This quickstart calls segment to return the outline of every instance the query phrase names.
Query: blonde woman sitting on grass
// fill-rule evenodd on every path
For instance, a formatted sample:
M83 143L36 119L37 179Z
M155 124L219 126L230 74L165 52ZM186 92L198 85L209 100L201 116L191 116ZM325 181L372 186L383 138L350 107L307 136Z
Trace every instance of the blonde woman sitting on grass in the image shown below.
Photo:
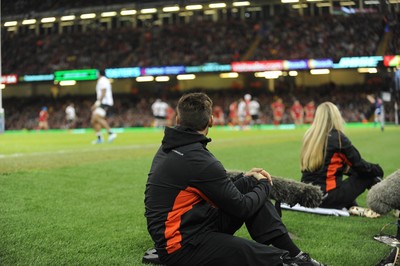
M379 215L371 210L358 207L356 202L356 198L365 191L380 181L384 174L382 169L378 164L374 164L366 161L362 158L358 150L354 147L349 139L344 133L344 121L336 105L330 102L324 102L318 106L315 115L315 119L313 123L304 135L301 151L301 160L302 182L320 186L324 195L321 208L349 209L350 214L371 217L378 217Z

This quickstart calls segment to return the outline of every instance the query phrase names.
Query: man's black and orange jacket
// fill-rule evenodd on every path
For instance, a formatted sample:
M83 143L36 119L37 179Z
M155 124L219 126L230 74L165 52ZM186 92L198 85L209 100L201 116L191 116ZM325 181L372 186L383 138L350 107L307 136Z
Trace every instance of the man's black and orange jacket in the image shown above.
M145 195L145 212L148 230L155 244L158 254L162 257L177 251L183 246L188 244L210 231L216 231L216 220L219 210L238 218L245 220L253 215L266 202L270 189L267 180L261 180L252 191L243 195L226 176L226 172L222 164L207 150L206 145L212 140L188 128L178 126L174 128L166 128L162 144L154 157L147 181Z
M324 162L319 170L312 172L304 171L302 174L302 182L309 183L320 186L324 193L339 187L343 180L343 176L350 166L353 172L354 170L362 177L363 173L369 176L373 173L377 171L377 165L368 162L363 159L362 158L358 150L354 147L349 139L341 132L334 129L329 133L328 137Z

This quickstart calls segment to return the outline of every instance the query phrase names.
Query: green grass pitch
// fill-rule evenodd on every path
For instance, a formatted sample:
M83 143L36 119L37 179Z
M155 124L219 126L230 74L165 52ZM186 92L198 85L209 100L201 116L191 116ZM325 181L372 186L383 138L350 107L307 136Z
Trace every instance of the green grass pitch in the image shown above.
M0 265L141 265L141 257L146 249L152 247L152 242L147 232L144 214L144 188L152 158L161 143L162 131L155 129L120 129L116 141L92 146L94 134L92 130L35 132L6 132L0 136ZM397 221L391 213L377 219L359 217L335 217L301 213L283 210L283 220L298 246L321 262L336 266L374 265L389 252L390 247L372 240L384 225ZM252 167L263 167L272 174L299 180L299 153L302 137L306 128L279 130L267 128L240 131L214 127L209 135L213 140L208 147L228 169L248 170ZM366 160L380 164L387 175L399 168L400 127L388 126L383 133L372 126L350 126L346 127L346 133ZM386 228L387 234L395 234L395 225ZM249 238L243 227L236 235ZM365 207L365 193L358 202Z

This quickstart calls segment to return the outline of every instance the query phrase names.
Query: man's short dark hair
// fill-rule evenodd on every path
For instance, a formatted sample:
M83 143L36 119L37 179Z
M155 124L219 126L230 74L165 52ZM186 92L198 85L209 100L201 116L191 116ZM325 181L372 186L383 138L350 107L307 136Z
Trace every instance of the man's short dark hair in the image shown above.
M190 93L182 96L179 100L177 106L177 113L179 117L180 121L180 125L185 126L197 131L204 130L208 125L210 119L212 115L212 107L213 103L211 99L206 94L202 93Z
M106 76L105 71L105 69L101 68L103 69L99 69L98 71L99 75L104 76Z

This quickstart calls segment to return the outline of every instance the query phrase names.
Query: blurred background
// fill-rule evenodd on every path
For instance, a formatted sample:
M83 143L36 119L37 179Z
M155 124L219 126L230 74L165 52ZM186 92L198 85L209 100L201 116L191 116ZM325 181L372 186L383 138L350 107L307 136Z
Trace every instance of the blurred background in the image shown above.
M74 128L90 128L90 106L96 101L95 91L97 70L104 69L112 82L115 104L113 113L109 120L111 127L153 127L152 103L160 97L173 109L178 98L187 91L206 91L222 111L224 119L221 124L232 125L229 114L229 105L248 93L260 103L260 124L273 124L272 103L279 97L285 106L282 123L291 124L290 108L296 99L304 106L312 100L317 104L329 100L338 105L347 122L373 121L370 101L366 95L382 98L385 108L385 121L398 125L397 103L400 89L400 27L399 22L400 0L323 0L189 1L65 0L2 0L1 5L1 61L2 87L0 91L0 130L33 130L37 128L39 113L45 106L49 114L49 127L54 130L67 128L65 109L72 102L76 108L77 118Z

